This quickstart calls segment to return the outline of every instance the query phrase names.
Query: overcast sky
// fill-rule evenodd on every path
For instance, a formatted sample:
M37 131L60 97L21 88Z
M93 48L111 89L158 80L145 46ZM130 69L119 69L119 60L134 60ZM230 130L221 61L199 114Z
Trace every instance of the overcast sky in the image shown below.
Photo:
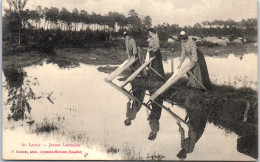
M34 9L38 6L47 7L56 7L60 9L64 7L71 11L76 7L79 11L84 9L89 13L93 12L98 13L103 15L111 11L115 11L127 15L130 9L134 9L138 13L140 17L148 15L152 18L153 25L161 24L164 22L171 24L188 25L193 25L198 22L200 23L203 21L223 20L232 19L236 21L240 21L243 19L253 18L257 18L257 0L28 0L26 8L30 9ZM6 6L5 0L3 0L3 7Z

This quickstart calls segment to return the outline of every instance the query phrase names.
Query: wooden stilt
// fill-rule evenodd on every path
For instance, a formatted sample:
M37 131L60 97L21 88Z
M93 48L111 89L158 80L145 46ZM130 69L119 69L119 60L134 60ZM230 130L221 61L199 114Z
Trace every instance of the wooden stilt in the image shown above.
M116 77L119 75L129 67L136 61L139 59L137 58L133 57L127 60L123 63L114 71L107 77L106 76L105 81L111 81Z
M125 86L136 77L139 73L153 61L155 57L153 57L151 58L142 65L140 66L142 67L140 67L131 75L126 79L120 87L121 87L121 88Z
M172 112L170 108L168 108L163 105L161 105L154 101L151 101L154 103L159 106L163 109L167 111L167 112L171 114L171 116L172 116L179 122L181 122L185 124L190 128L192 126L176 114Z
M151 67L148 68L151 69L154 73L160 77L166 82L167 80L160 74L154 69Z
M208 91L208 90L197 78L193 75L191 71L188 71L188 72L200 85L203 89Z
M151 101L154 101L157 97L163 93L168 89L175 83L185 74L192 68L196 65L196 63L190 62L187 64L181 69L177 72L171 77L169 78L167 82L156 91L150 98Z
M136 101L138 101L138 99L126 90L123 88L118 87L117 85L112 82L108 82L110 81L106 82L108 83L118 90L119 91L125 95L131 100Z

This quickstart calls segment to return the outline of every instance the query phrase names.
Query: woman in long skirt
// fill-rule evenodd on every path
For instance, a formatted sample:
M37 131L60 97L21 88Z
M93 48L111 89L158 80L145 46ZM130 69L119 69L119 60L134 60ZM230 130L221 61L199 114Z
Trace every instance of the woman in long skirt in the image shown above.
M177 68L180 68L185 59L186 54L187 54L191 62L196 63L196 65L190 70L193 75L193 76L187 73L188 77L189 80L187 85L198 89L204 89L203 85L204 86L208 89L212 88L211 87L211 83L210 80L206 63L205 59L202 53L197 47L196 43L193 39L189 38L188 37L184 31L181 31L181 32L178 38L182 43L182 51L180 59L180 63ZM195 76L196 78L193 77Z
M152 61L151 66L158 74L157 74L153 71L150 70L148 74L149 78L150 79L159 81L163 79L160 77L164 77L164 71L162 62L162 58L160 50L160 45L158 36L156 31L154 28L150 28L148 31L150 38L149 43L149 47L146 51L150 52L150 57L154 57L156 58ZM161 116L161 114L162 108L156 104L154 102L152 105L152 111L149 116L148 118L151 131L148 138L150 140L154 140L156 137L159 130L159 120ZM155 102L161 105L163 102L163 98L160 96L158 96L155 100ZM150 95L151 95L160 87L154 87L154 89L150 90L149 91Z

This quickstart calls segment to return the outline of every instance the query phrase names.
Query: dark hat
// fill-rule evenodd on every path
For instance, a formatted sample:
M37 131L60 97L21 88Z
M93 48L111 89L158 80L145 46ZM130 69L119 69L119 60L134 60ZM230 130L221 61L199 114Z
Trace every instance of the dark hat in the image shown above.
M157 31L153 28L150 28L149 27L148 32L150 31L155 34L156 32Z
M173 36L169 36L168 40L169 39L174 39Z
M127 31L126 31L123 33L124 37L129 36L130 36L130 33Z
M184 40L188 39L188 37L185 32L186 31L181 31L179 37L178 35L178 40Z
M183 149L177 154L177 157L180 159L186 159L187 155L186 151Z

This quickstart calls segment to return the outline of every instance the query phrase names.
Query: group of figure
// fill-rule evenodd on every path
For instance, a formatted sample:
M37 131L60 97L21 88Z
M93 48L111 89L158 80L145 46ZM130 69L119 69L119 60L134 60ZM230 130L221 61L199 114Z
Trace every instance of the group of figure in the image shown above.
M148 31L149 37L149 46L146 51L148 51L150 56L148 57L155 57L155 58L151 63L151 67L155 70L162 76L164 77L164 71L162 62L162 58L160 50L160 44L158 36L154 28L150 28ZM138 48L134 39L129 32L125 32L124 34L126 47L126 52L129 58L132 57L136 57L140 58L139 60L132 65L132 69L136 69L139 68L144 61L144 57L142 55L141 57L141 52L139 46ZM148 139L153 141L156 137L157 133L159 130L159 120L161 115L161 111L162 111L161 107L154 103L152 105L152 111L149 116L148 119L151 130ZM131 106L127 106L127 112L126 114L127 118L125 121L125 125L129 126L131 124L131 120L135 119L136 115L136 114L140 109L142 105L142 103L135 101L134 101ZM141 88L135 87L137 85L133 84L132 83L133 94L138 100L142 102L144 98L146 90ZM147 77L154 79L161 80L162 78L153 72L149 70L147 73L143 74ZM159 97L155 99L155 103L162 104L163 102L163 98ZM155 89L150 89L149 92L151 96L154 92L155 92L156 88L155 86Z
M205 60L203 55L197 47L196 42L192 39L188 37L183 30L178 37L181 42L182 51L181 53L179 65L178 64L177 68L181 68L187 54L190 61L196 64L190 71L193 74L193 78L187 73L189 81L187 85L194 88L199 89L205 88L210 89L211 85L207 68ZM162 56L160 50L160 43L159 38L155 29L153 28L149 28L148 33L148 41L149 45L146 52L149 52L149 57L155 57L150 66L157 72L157 74L153 71L149 70L147 71L143 71L142 75L147 78L152 79L161 80L165 75L162 60ZM152 103L151 113L149 115L148 119L151 131L148 137L149 140L154 140L156 137L159 130L159 121L161 114L162 108L158 104L163 105L163 98L159 95L155 100L156 103ZM145 95L145 89L139 88L135 84L131 84L133 92L133 94L140 102L135 101L131 104L128 104L127 109L125 124L127 126L131 125L131 121L135 119L137 113L140 109ZM141 48L137 46L136 42L129 32L125 32L124 35L125 38L126 52L129 58L134 57L139 57L138 61L132 65L133 72L141 66L144 62L144 58L141 53ZM184 148L177 156L180 156L190 151ZM151 96L159 87L154 87L154 89L148 89Z

